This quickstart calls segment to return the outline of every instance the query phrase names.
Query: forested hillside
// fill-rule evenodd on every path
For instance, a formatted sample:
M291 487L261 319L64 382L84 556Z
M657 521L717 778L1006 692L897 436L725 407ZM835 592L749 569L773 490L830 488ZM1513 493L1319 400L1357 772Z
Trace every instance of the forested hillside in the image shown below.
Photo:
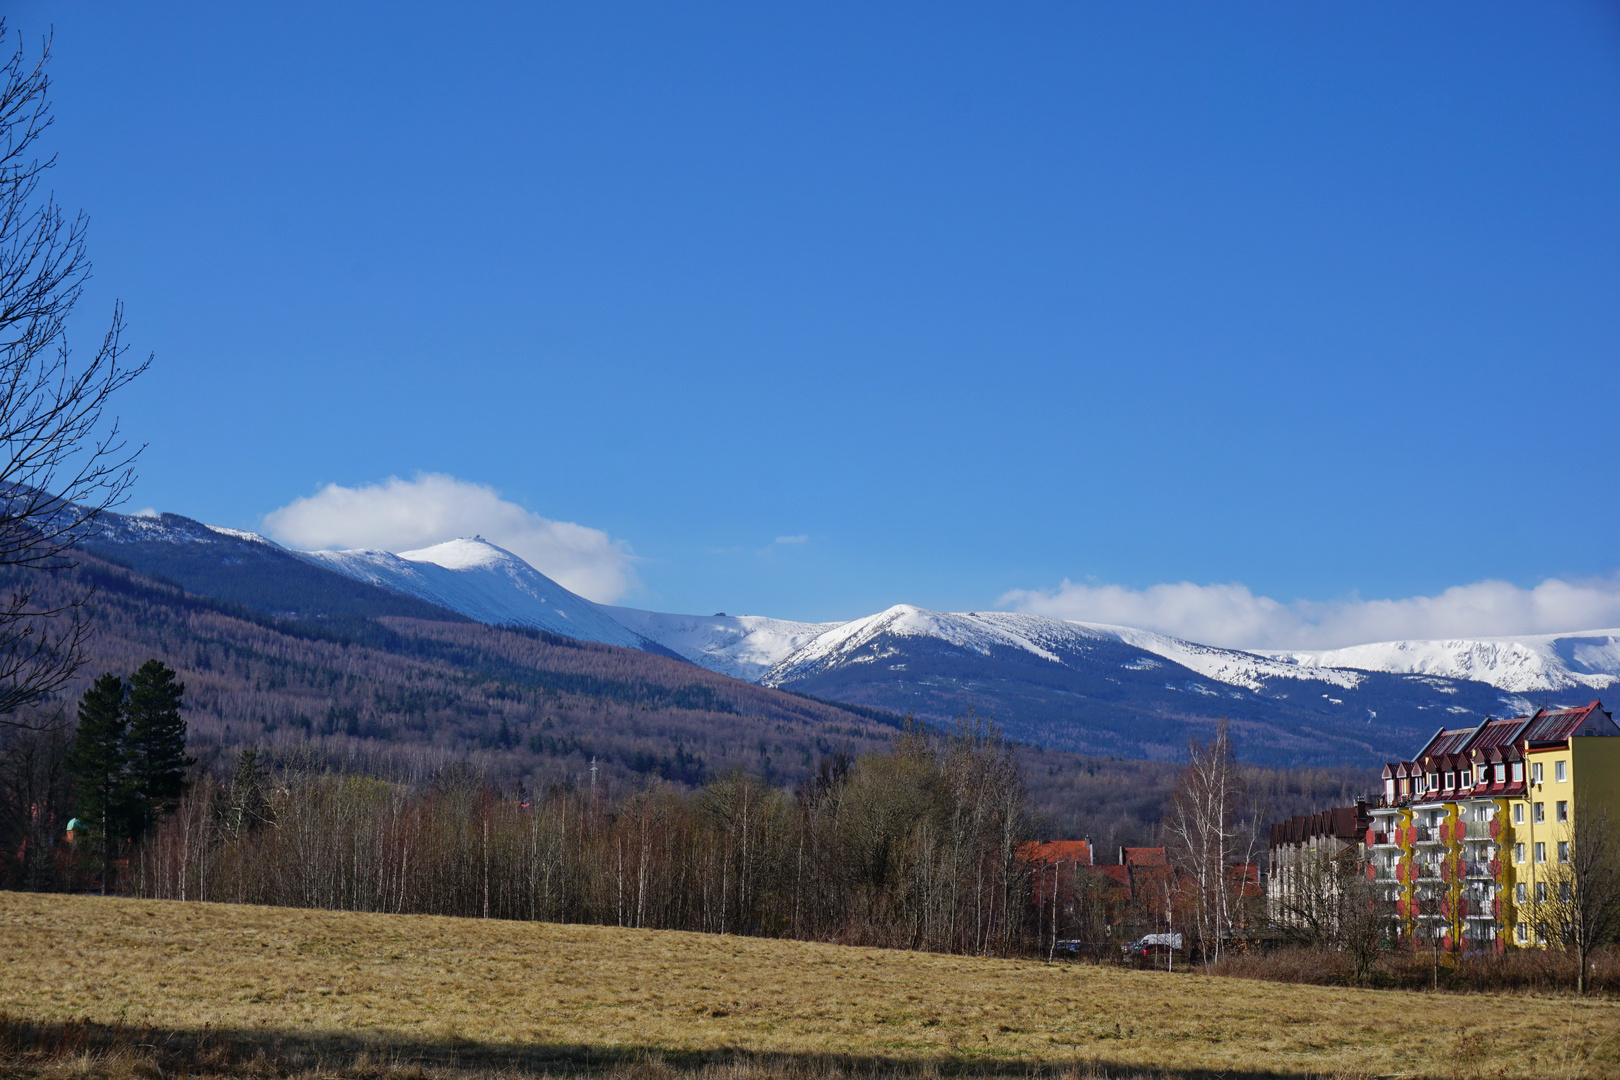
M153 656L173 667L187 687L186 705L194 752L205 760L250 744L309 763L412 779L466 758L495 780L533 785L588 782L594 756L600 783L630 782L652 777L689 783L736 766L773 781L792 781L808 773L818 757L841 747L856 752L886 743L898 718L823 703L727 678L674 659L533 632L406 617L280 620L193 594L87 555L78 568L36 585L39 603L83 585L94 585L92 661L81 674L81 684L104 671L127 672ZM46 707L70 710L79 685Z

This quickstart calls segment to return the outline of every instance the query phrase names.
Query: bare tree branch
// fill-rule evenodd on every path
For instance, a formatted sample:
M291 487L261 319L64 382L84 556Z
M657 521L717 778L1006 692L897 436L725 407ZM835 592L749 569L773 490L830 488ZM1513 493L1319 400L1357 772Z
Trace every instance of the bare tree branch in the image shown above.
M90 275L84 214L69 217L39 182L55 159L36 157L35 146L52 122L47 69L52 43L48 36L31 63L19 35L16 48L0 66L0 566L52 573L73 567L72 548L91 532L103 511L123 501L135 477L133 465L142 447L131 448L106 410L114 394L146 370L151 361L127 363L122 306L115 305L110 325L88 361L76 359L68 345L68 321ZM33 591L23 583L0 606L0 726L26 726L17 711L65 687L82 664L89 631L85 608L89 593L46 608L33 604Z

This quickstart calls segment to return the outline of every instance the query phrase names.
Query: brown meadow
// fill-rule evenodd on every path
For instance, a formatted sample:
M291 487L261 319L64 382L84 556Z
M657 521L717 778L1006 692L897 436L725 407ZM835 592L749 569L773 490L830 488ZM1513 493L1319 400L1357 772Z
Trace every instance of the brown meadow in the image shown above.
M666 931L0 892L0 1012L35 1025L84 1020L94 1025L213 1035L263 1045L305 1041L351 1058L478 1061L554 1070L658 1059L704 1067L738 1054L778 1060L836 1060L963 1071L1065 1067L1267 1075L1620 1076L1620 1002L1505 995L1456 996L1289 985L1208 976L954 956Z

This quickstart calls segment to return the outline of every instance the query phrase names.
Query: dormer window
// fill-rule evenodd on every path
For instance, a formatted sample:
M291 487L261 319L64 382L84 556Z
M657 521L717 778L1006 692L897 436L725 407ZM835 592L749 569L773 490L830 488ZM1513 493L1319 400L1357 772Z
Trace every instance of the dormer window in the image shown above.
M1439 773L1427 773L1427 790L1439 790Z
M1523 781L1523 762L1513 762L1511 765L1512 781L1518 783Z
M1453 771L1447 771L1445 775L1445 788L1449 790L1455 788L1457 774Z
M1494 767L1494 771L1495 781L1499 783L1506 779L1506 765L1498 763Z

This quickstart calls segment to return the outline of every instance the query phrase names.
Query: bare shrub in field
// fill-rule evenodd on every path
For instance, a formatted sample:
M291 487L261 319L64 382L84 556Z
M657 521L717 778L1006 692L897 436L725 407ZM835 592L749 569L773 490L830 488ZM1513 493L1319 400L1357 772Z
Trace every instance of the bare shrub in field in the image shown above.
M1576 986L1578 961L1574 955L1558 949L1466 954L1436 969L1427 950L1384 952L1375 967L1365 978L1357 972L1354 958L1344 950L1325 946L1294 946L1261 951L1229 952L1206 969L1210 974L1312 985L1335 986L1369 985L1386 989L1429 990L1469 993L1522 992L1565 992ZM1588 960L1587 992L1620 997L1620 950L1611 948L1594 953Z

